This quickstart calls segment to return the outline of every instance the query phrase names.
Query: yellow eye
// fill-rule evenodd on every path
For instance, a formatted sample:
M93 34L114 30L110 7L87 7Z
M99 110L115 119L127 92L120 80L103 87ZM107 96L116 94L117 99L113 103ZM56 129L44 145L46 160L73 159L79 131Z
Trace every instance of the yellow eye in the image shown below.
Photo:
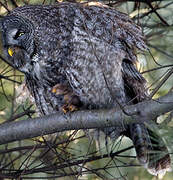
M20 32L18 35L19 37L25 34L23 33L25 32Z
M8 48L8 54L11 56L13 56L13 52L14 53L12 49L10 48Z
M19 31L15 34L14 38L15 40L24 35L25 33L21 31Z

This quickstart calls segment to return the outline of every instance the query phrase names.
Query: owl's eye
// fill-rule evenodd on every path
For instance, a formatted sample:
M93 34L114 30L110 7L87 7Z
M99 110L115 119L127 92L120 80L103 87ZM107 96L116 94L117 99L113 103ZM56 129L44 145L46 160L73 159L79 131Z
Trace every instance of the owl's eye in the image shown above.
M17 39L25 34L23 31L17 31L14 37L14 39Z

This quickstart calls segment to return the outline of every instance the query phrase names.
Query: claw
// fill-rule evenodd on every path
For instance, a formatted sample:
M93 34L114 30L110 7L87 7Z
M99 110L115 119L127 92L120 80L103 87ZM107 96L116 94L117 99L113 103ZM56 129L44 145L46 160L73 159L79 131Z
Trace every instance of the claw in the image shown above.
M79 109L77 107L71 104L69 107L69 111L71 112L76 111Z
M62 109L62 111L66 114L68 112L73 112L78 110L79 109L75 106L71 104L69 105L65 104Z
M68 111L68 109L64 107L63 106L62 110L65 115Z

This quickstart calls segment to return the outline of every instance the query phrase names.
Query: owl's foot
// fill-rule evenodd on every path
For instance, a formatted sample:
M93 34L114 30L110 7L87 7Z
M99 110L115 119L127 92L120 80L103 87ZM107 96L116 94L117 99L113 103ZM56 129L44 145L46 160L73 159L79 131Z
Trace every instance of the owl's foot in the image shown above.
M62 110L64 113L77 111L79 109L77 107L71 104L72 105L67 105L67 104L63 106L62 109Z
M64 113L71 112L79 110L80 105L81 107L81 102L78 96L75 95L72 90L68 85L60 84L56 84L52 89L52 94L53 92L56 96L60 96L63 97L62 101L62 105L59 109L63 111Z

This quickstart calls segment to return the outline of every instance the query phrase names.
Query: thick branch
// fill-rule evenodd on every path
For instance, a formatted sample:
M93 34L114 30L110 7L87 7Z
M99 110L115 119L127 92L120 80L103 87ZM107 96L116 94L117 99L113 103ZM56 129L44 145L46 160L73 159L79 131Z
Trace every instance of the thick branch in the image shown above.
M57 132L61 132L67 130L72 130L96 128L102 128L110 126L121 126L128 123L133 122L137 120L142 122L145 120L150 120L154 119L160 115L173 110L173 92L172 92L156 100L151 100L140 103L130 106L126 107L125 110L128 114L132 114L132 116L129 116L123 113L122 110L111 109L109 110L94 110L78 111L71 113L65 115L59 112L55 114L50 115L39 118L30 119L14 122L7 123L0 125L0 144L4 144L12 141L25 139L53 133Z

